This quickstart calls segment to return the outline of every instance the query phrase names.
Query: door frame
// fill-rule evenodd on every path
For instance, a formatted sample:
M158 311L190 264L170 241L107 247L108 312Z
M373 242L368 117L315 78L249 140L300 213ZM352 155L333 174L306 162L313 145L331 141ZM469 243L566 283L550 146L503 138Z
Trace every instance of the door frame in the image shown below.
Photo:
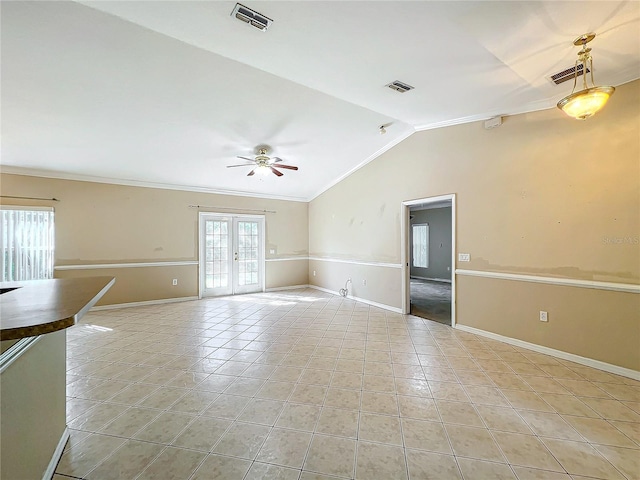
M452 244L451 259L451 326L455 328L456 322L456 276L455 272L456 266L456 194L446 194L432 197L403 201L401 208L401 244L402 288L402 314L410 314L410 270L409 261L411 257L410 252L411 245L409 244L410 236L410 207L416 205L427 205L447 201L451 201L451 240Z
M257 220L260 222L262 234L260 237L260 243L259 248L261 253L259 263L262 274L260 284L260 292L265 292L266 280L266 215L231 214L220 212L199 212L198 221L197 246L198 250L198 298L202 300L204 288L205 256L204 250L205 246L201 241L204 228L204 219L208 216L216 216L231 219L232 239L232 246L231 250L233 256L233 235L234 237L233 229L234 219L241 218ZM234 283L233 267L229 277Z

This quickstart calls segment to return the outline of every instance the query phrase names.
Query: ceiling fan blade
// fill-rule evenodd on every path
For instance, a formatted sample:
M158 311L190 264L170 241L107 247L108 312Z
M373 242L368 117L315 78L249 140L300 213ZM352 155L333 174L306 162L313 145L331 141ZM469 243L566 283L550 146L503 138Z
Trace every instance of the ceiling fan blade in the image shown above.
M274 163L281 162L282 160L282 159L278 157L272 157L272 162L270 163Z
M283 176L283 173L280 172L275 169L276 168L270 167L272 172L277 176Z
M297 166L293 166L281 164L279 164L275 167L280 168L281 168L293 170L298 170L298 168Z
M253 169L246 175L249 176L253 176L255 173L255 169Z
M237 158L243 159L251 162L255 162L255 160L250 158L241 156L237 156Z
M252 164L238 164L236 165L228 165L227 168L240 167L245 167L252 166Z

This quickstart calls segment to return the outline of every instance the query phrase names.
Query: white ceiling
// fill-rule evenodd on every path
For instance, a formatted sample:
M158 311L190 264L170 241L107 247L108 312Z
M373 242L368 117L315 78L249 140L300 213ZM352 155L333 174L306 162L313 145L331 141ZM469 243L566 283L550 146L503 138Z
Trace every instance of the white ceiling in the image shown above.
M571 90L571 82L555 87L545 77L574 64L578 49L571 44L576 36L592 30L599 34L592 44L597 84L619 85L640 77L640 1L565 2L553 1L516 2L342 1L244 1L246 5L275 20L265 34L229 16L236 2L167 1L1 2L2 78L2 170L136 184L151 184L307 201L417 130L552 107ZM258 144L272 145L273 153L301 169L283 176L247 177L248 169L225 167L238 162L235 155L252 155ZM411 84L416 89L401 95L384 86L395 79ZM389 124L387 135L379 135L378 125Z

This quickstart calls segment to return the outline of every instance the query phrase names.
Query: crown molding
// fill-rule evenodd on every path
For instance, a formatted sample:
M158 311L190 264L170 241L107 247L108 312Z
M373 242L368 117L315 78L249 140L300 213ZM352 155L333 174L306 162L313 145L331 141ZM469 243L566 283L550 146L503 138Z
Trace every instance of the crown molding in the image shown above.
M415 132L415 130L411 130L398 137L391 142L382 147L357 165L323 187L314 194L309 197L307 201L310 202L358 170L377 158L384 153L408 138Z
M469 123L488 120L497 116L510 116L529 113L551 109L557 104L548 99L537 102L531 103L526 106L507 112L493 112L477 114L469 116L456 118L442 121L429 123L415 126L416 131L422 131Z
M262 194L243 191L219 189L194 186L169 184L152 182L86 175L27 168L3 165L0 169L0 173L15 175L19 175L66 180L98 183L157 189L184 191L198 193L204 193L231 196L237 196L266 199L279 200L298 202L308 202L307 198L276 195Z

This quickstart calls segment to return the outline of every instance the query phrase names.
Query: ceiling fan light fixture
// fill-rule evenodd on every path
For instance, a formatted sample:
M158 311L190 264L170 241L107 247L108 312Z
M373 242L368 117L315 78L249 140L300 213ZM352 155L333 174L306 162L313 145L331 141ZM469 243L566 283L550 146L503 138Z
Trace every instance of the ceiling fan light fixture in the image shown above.
M596 37L596 33L587 33L574 40L574 45L582 47L578 55L574 76L574 86L571 94L565 97L558 102L557 107L571 117L576 119L583 120L592 116L603 108L606 104L610 96L615 92L615 88L611 86L595 86L593 75L593 61L591 55L591 49L585 46ZM583 89L574 93L576 87L578 67L582 63L583 81ZM588 86L586 72L590 72L592 87Z
M227 165L227 168L246 167L250 166L253 169L246 175L250 177L256 174L263 176L271 174L281 177L284 175L280 170L281 169L298 171L298 167L281 163L282 159L278 157L269 157L267 154L269 150L269 147L263 145L256 148L257 155L253 158L242 156L236 156L239 158L248 162L249 163L234 165Z
M270 172L271 174L271 168L267 165L259 165L255 168L255 172L260 175L265 176L267 176Z

